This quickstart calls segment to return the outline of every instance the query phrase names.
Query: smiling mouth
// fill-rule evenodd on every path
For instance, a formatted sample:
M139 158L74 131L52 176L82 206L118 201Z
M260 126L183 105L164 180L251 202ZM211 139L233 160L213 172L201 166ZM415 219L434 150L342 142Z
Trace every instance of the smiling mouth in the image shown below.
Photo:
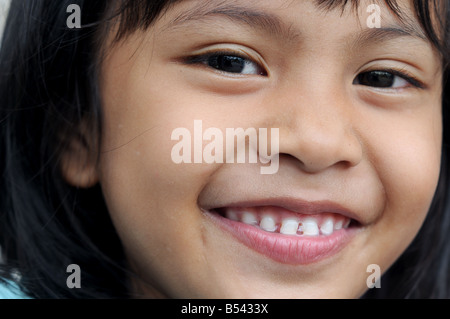
M334 256L344 248L363 227L361 223L352 217L353 215L335 206L327 204L314 204L304 202L298 206L292 207L269 205L233 205L211 209L204 211L213 221L220 228L230 234L238 241L254 251L279 263L295 265L307 265Z

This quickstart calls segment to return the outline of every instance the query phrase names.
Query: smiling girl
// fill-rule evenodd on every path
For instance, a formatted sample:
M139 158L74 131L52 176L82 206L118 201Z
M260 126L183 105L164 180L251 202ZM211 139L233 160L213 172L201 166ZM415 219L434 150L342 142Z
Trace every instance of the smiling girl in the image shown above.
M1 268L5 284L13 282L28 296L35 298L277 298L450 297L450 212L448 207L447 138L447 107L448 25L450 10L449 1L378 1L276 0L240 1L160 0L76 1L12 0L0 56L0 241L5 260ZM176 163L170 158L174 144L171 133L179 127L193 132L195 120L225 133L228 128L278 129L278 172L266 175L260 173L261 163ZM82 29L68 29L66 8L75 2L81 9ZM367 270L375 264L382 271L381 288L368 290ZM66 286L68 264L80 266L81 289ZM381 27L369 28L367 7L374 4L380 6Z

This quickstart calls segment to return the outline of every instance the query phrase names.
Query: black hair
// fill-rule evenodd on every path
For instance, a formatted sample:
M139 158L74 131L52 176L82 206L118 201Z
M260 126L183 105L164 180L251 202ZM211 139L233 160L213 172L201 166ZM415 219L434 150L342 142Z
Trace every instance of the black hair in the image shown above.
M133 274L129 269L121 243L109 216L100 185L87 189L78 189L68 184L61 174L61 155L75 137L81 140L86 146L95 145L94 153L99 155L102 126L102 106L98 83L99 51L103 44L105 26L119 18L117 40L139 29L145 30L168 8L180 0L12 0L0 53L0 243L5 260L0 266L0 280L15 281L24 293L35 298L134 298L127 280ZM450 298L450 239L449 172L447 168L449 119L447 114L449 91L447 80L450 57L449 34L450 9L447 1L413 0L415 11L425 33L442 57L444 72L443 112L444 124L444 142L440 180L430 211L422 228L411 245L383 277L382 288L369 290L364 297L429 297ZM66 284L67 274L66 269L69 264L78 264L81 269L83 289L69 289ZM66 9L71 3L81 7L82 29L69 29L66 24L68 15ZM315 0L326 10L356 2L348 0ZM93 141L86 141L80 130L81 123L86 123ZM395 0L385 0L389 7L401 18L401 11Z

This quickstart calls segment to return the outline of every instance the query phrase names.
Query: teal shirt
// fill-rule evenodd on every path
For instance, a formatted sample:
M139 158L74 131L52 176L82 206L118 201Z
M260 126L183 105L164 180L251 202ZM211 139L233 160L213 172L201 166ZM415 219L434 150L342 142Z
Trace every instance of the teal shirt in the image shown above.
M8 284L4 284L0 283L0 299L30 299L30 298L23 294L16 284L12 283Z

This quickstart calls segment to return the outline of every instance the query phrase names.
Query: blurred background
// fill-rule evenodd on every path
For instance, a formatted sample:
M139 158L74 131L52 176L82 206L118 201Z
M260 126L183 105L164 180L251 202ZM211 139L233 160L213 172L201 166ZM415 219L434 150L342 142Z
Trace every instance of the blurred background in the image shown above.
M7 9L9 6L9 4L10 0L0 0L0 45L3 32L3 29L6 18ZM1 246L0 249L0 264L3 260L2 259Z
M0 0L0 40L3 33L3 29L6 18L7 9L9 6L10 0Z

